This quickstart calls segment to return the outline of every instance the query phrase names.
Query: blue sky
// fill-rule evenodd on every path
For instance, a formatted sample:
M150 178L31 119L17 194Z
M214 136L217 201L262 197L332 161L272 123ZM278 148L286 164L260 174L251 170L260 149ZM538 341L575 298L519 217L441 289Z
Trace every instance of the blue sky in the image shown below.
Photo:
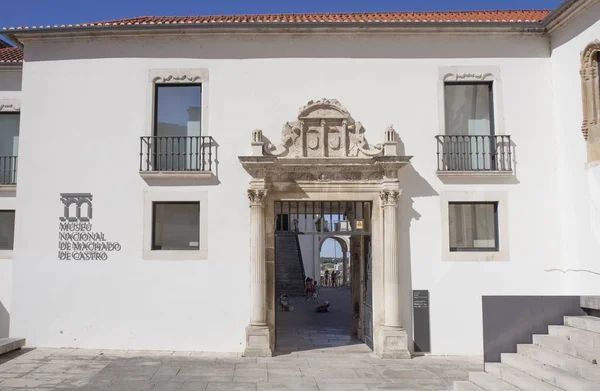
M244 13L285 13L308 12L353 12L386 11L467 10L492 9L532 9L544 8L553 9L559 4L560 0L457 0L453 1L431 0L408 1L392 0L307 0L299 1L263 0L220 0L214 1L182 0L56 0L17 0L8 2L0 8L0 26L42 25L76 23L148 15L198 15Z

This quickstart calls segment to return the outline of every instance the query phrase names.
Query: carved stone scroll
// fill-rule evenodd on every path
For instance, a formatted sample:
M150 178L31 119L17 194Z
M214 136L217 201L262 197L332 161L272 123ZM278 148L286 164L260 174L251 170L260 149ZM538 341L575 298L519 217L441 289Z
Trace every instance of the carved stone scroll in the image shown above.
M287 123L283 126L281 144L275 145L269 142L264 143L264 155L282 158L297 158L308 157L312 158L331 157L367 157L384 155L381 145L370 146L364 135L365 131L361 123L354 120L337 99L322 99L314 101L310 101L300 109L296 121Z

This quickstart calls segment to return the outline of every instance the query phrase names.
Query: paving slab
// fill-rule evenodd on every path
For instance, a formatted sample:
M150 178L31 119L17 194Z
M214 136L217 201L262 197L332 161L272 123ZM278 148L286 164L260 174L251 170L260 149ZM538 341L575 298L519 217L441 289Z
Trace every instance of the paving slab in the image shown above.
M332 391L361 390L451 390L453 380L467 380L469 371L483 371L482 357L417 357L410 360L381 360L369 352L347 352L330 348L305 357L293 356L277 356L270 358L245 358L232 354L215 354L179 355L151 352L146 357L141 350L130 354L120 351L116 354L103 350L88 351L68 349L39 349L10 353L0 363L0 390L4 391L30 389L107 391L150 390L154 391L239 390L307 390Z

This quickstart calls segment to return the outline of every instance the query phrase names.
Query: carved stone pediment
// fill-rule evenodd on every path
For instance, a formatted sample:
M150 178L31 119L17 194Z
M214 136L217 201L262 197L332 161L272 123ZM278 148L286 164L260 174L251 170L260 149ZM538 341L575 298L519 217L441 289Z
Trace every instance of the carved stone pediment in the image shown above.
M264 142L263 154L281 158L318 157L351 157L380 156L384 154L381 145L370 146L364 137L365 130L360 122L355 122L345 107L336 99L322 99L314 101L310 101L300 109L296 121L287 123L283 126L281 144L276 146L263 136L261 130L254 139L258 142Z
M379 144L372 146L367 142L364 129L360 122L356 122L345 107L335 99L323 99L309 102L300 109L295 122L288 122L283 126L281 144L275 145L264 136L261 130L255 130L252 134L253 156L239 156L240 162L255 180L270 182L337 182L344 181L367 182L380 182L384 180L397 180L397 173L400 168L409 163L410 157L397 155L397 136L395 130L390 126L383 132L383 145Z

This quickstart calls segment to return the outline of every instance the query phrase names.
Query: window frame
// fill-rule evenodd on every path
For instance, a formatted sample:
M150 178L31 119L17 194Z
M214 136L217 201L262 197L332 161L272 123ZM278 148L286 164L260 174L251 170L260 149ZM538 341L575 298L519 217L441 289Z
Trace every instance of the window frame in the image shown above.
M492 82L493 104L493 116L494 136L506 135L504 123L503 86L501 71L499 66L473 65L466 66L460 65L458 66L442 66L438 67L438 135L446 135L445 114L445 98L444 87L445 83L478 82Z
M153 107L152 111L153 113L152 136L158 136L157 132L158 130L158 92L159 88L164 87L170 88L175 87L200 87L200 99L199 103L200 111L200 134L202 137L203 131L203 121L204 111L203 102L204 98L203 93L203 82L191 83L168 83L154 83L153 86L154 90L153 93Z
M175 201L152 201L152 226L151 251L194 251L199 249L200 245L200 216L198 216L198 249L165 249L155 247L156 223L156 208L158 204L167 205L197 205L200 212L200 201L181 201L183 202Z
M494 205L494 220L493 224L494 228L494 233L495 247L452 247L450 243L450 236L449 239L449 246L448 248L450 252L498 252L500 248L499 226L498 219L498 215L499 201L448 201L448 209L450 209L450 205ZM448 228L450 235L450 225ZM450 222L448 219L448 225Z
M12 236L13 240L10 248L4 248L0 247L0 252L12 252L14 249L15 232L16 216L16 210L14 209L4 208L0 208L0 215L4 213L5 212L10 212L14 215L13 222L13 228L12 226L13 231Z
M488 101L490 117L490 136L495 136L496 134L495 118L494 95L494 80L488 80L490 81L483 80L485 81L443 81L443 105L444 114L444 135L451 135L447 133L446 106L446 96L445 92L448 85L488 85L489 97ZM464 136L469 134L465 133Z
M205 190L187 190L174 192L168 188L161 187L159 188L149 188L144 191L143 223L142 258L146 260L169 261L189 261L206 260L208 256L208 192ZM192 202L199 203L199 248L191 250L153 250L154 211L153 202L168 202L179 203Z
M467 191L451 190L449 191L441 191L439 196L441 213L440 226L441 235L440 240L441 245L440 250L441 261L458 262L508 262L510 257L509 222L509 196L507 190L499 191L473 190ZM462 203L473 202L498 202L497 215L498 224L497 228L498 240L497 238L498 251L482 251L478 250L468 251L450 251L450 241L449 206L450 202L458 202Z
M208 109L208 98L210 94L210 76L208 68L152 68L148 70L148 79L146 95L146 111L144 129L142 136L155 136L155 105L156 85L166 85L170 84L174 85L197 84L201 84L201 136L211 136L209 121L210 112Z

